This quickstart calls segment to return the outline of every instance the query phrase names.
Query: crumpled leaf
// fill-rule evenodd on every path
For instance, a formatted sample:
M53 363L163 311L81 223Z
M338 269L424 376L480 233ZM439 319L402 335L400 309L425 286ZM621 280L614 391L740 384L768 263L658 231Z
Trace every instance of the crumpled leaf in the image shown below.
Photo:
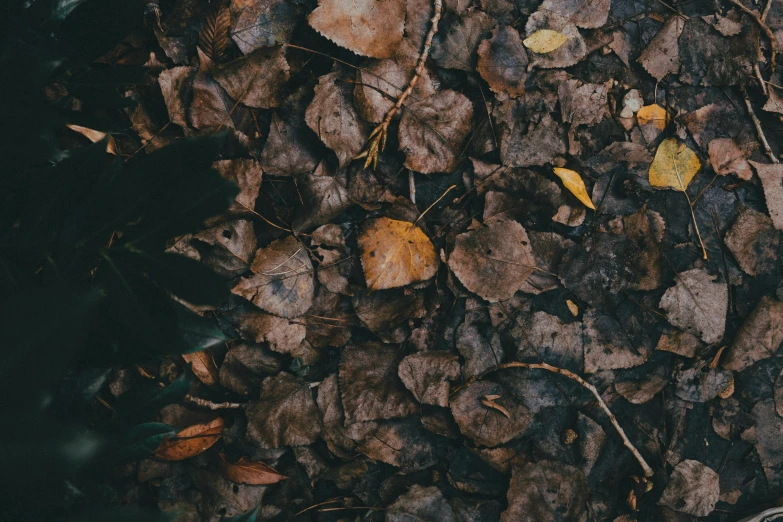
M295 237L289 236L283 239L274 241L268 246L257 251L251 267L252 276L239 281L231 292L252 302L265 311L288 318L300 316L311 307L314 291L314 281L313 266L306 249Z
M649 179L650 185L656 188L669 188L684 192L701 167L701 163L695 153L684 144L679 143L676 138L669 138L660 143L649 171Z
M492 38L482 41L478 49L478 61L477 70L493 92L506 95L513 98L521 96L525 93L525 81L527 77L528 58L518 33L513 27L499 26L493 31Z
M234 21L231 33L231 37L244 54L248 54L261 47L269 47L289 42L302 13L302 8L298 2L287 0L231 0L230 10Z
M219 381L219 372L213 357L209 350L202 350L197 352L181 355L186 362L191 364L191 369L196 377L203 383L208 386L215 386Z
M279 176L294 176L313 171L318 164L317 157L310 144L309 135L310 131L303 125L299 126L289 123L288 119L281 118L277 113L273 113L270 125L269 134L260 159L261 164L265 171L271 174Z
M753 161L749 161L757 173L762 183L767 209L776 229L783 230L783 164L764 164Z
M584 183L579 174L572 170L564 168L553 168L554 173L561 179L565 187L587 207L593 210L596 210L594 205L591 200Z
M319 82L315 89L315 96L305 112L305 120L310 129L318 135L319 139L337 155L340 167L346 166L362 149L367 141L368 131L363 121L359 117L353 105L351 83L340 81L338 72L332 72L319 78Z
M348 2L341 0L319 0L319 5L308 17L309 24L318 32L338 45L360 55L376 58L392 58L402 40L404 31L405 11L405 2L398 0L379 2L375 0L355 0Z
M567 36L560 32L548 29L541 29L533 33L523 41L524 46L533 52L539 54L548 54L558 49L568 40Z
M753 149L748 147L742 148L738 146L737 141L731 138L718 138L710 141L708 145L708 150L710 162L715 172L720 175L735 174L744 180L750 180L752 176L752 171L747 160L751 156Z
M449 381L457 379L461 373L457 355L446 351L434 351L436 350L412 354L404 358L399 364L398 373L401 380L406 387L420 403L444 407L448 407L450 385Z
M750 208L743 208L733 226L729 229L724 238L724 242L731 252L742 270L751 276L772 273L778 265L778 255L780 244L780 232L775 230L772 219L767 215Z
M673 470L659 503L677 511L700 517L708 516L714 509L720 495L720 477L714 470L695 460L683 460Z
M322 174L318 172L300 177L298 183L299 192L303 203L302 207L298 210L293 222L293 229L298 232L306 232L317 226L326 224L336 218L352 205L348 192L348 179L345 171L339 169L334 175Z
M462 434L472 439L476 445L493 447L505 443L522 435L530 422L531 415L526 407L510 399L508 394L503 395L500 385L486 381L478 381L459 391L452 397L450 405L452 414L459 427ZM503 404L510 414L510 419L498 410L485 408L481 403L481 397L498 394L508 398Z
M274 448L312 444L319 436L322 426L321 416L315 401L309 384L284 371L277 375L267 378L262 382L259 400L249 402L246 411L248 422L246 439L262 448Z
M726 283L713 282L715 278L703 269L693 269L679 273L676 285L666 291L660 301L660 307L666 311L666 317L671 324L697 336L707 343L717 343L723 336L725 327L728 304L728 291Z
M458 520L451 506L442 493L436 486L425 487L413 484L407 492L399 496L396 501L386 508L386 522L408 522L412 520L428 520L443 522L454 522Z
M353 344L346 347L340 356L339 382L343 407L345 412L346 424L408 416L416 411L416 406L410 393L403 385L397 373L400 356L399 350L394 346L374 343Z
M191 426L177 433L173 438L166 440L154 451L153 456L161 460L174 461L184 460L195 456L204 452L216 443L220 438L226 422L221 418L218 418L208 423L200 424Z
M358 237L358 242L361 253L361 260L367 286L371 291L398 287L429 279L435 275L438 265L438 260L433 245L421 229L411 223L382 217L368 220L364 223Z
M448 69L456 69L471 72L475 70L476 60L475 56L479 45L485 34L491 30L494 24L491 18L481 10L470 10L461 17L455 18L453 23L447 27L443 24L435 38L433 44L432 55L438 66Z
M552 460L541 460L537 462L527 462L512 469L512 476L508 491L508 508L501 514L500 522L534 521L539 522L578 522L587 517L587 503L590 491L587 480L581 470L567 464Z
M268 108L280 106L284 93L283 88L289 77L289 66L286 60L284 48L260 49L245 56L233 60L225 64L215 66L212 71L212 76L225 90L236 101L250 107L261 108Z
M425 174L440 172L450 172L455 169L460 158L461 147L470 130L473 111L472 103L463 95L451 90L444 90L425 99L412 103L406 107L401 118L399 132L400 150L406 155L405 166L410 169Z
M602 27L607 21L611 4L611 0L545 0L538 9L549 11L569 21L578 27L588 29L594 29Z
M571 122L572 128L579 125L594 125L600 122L608 111L607 102L608 84L583 83L576 80L570 80L558 85L558 96L560 101L562 118L564 122Z
M380 123L402 93L411 77L411 71L393 60L372 60L362 66L357 72L357 81L354 90L354 106L362 119L371 123ZM435 93L434 89L425 69L409 97L403 105L404 108L413 101L425 99Z
M514 221L498 221L475 230L466 232L457 236L454 249L449 258L448 264L461 283L470 291L491 302L495 302L511 298L522 286L527 278L535 268L535 263L526 231L520 224Z
M747 317L738 332L732 345L727 352L723 362L723 368L735 371L742 371L757 362L775 356L783 340L783 303L766 296L764 296L756 307Z
M680 68L680 47L678 42L685 25L683 18L678 15L672 15L638 58L639 63L654 77L660 81L668 74L678 72Z
M253 485L265 485L274 484L286 479L287 477L277 472L271 467L260 461L255 461L242 457L234 464L227 462L224 454L220 453L218 456L219 460L219 468L224 478L232 482Z

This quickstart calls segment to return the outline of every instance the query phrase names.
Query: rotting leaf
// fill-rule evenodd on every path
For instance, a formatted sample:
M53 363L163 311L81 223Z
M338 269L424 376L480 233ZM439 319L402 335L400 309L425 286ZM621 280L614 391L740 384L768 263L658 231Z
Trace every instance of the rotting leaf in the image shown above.
M208 423L199 424L186 428L175 435L172 439L166 440L157 448L153 454L154 457L162 460L173 461L184 460L195 456L204 452L216 443L220 438L226 422L221 418L218 418Z
M742 371L759 361L775 356L783 340L783 303L766 296L764 296L756 307L747 317L740 328L731 347L727 352L723 364L724 368L735 371Z
M587 480L582 471L575 467L555 460L541 460L537 462L526 462L514 467L508 491L508 507L501 515L500 522L534 521L539 522L577 522L587 517L587 503L590 490Z
M257 108L268 108L280 106L284 92L283 88L289 77L289 66L286 60L283 47L273 49L260 49L243 57L238 58L223 65L216 65L212 72L213 77L234 100L247 106Z
M196 377L207 386L216 386L219 382L219 372L211 353L208 349L188 354L183 354L182 357L186 362L191 364L191 369Z
M638 58L639 63L655 78L660 81L668 74L678 72L680 67L679 38L685 25L683 18L678 15L672 15L666 23Z
M391 0L380 2L373 0L355 0L351 2L340 0L320 0L318 6L308 17L309 25L324 36L338 45L360 55L376 58L391 58L403 39L405 15L405 2L400 0Z
M783 230L783 164L764 164L753 161L749 161L757 173L762 183L767 209L776 229Z
M554 173L561 179L565 187L587 207L595 211L596 209L587 191L584 183L580 175L571 169L557 168L553 168Z
M602 27L607 21L611 5L611 0L544 0L539 9L551 12L567 20L578 27L588 29L596 29Z
M267 485L277 483L288 478L262 462L250 460L245 457L240 458L236 463L232 464L227 461L224 454L220 453L218 456L219 460L219 468L224 478L232 482L253 485Z
M482 11L478 10L469 10L465 15L455 19L449 27L442 27L433 44L432 56L439 66L448 69L456 69L471 72L475 70L476 60L475 56L478 47L485 34L491 30L494 24L493 20Z
M742 270L751 276L772 273L778 265L778 253L780 245L780 232L775 229L772 219L767 215L750 208L745 208L740 211L739 216L724 238L724 242L731 252Z
M714 470L695 460L684 460L677 465L671 475L659 503L680 512L686 513L698 517L705 517L713 511L720 495L720 477Z
M701 163L695 153L684 144L678 142L677 138L668 138L659 145L649 171L649 179L650 185L656 188L669 188L684 192L701 167Z
M525 93L525 81L527 77L528 58L518 33L513 27L503 26L498 26L493 32L492 38L482 41L478 49L478 61L477 70L493 92L506 95L513 98L521 96Z
M660 301L660 307L666 311L666 316L671 324L699 337L706 343L717 343L723 336L726 323L726 315L728 307L728 289L726 283L714 282L714 278L704 269L693 269L680 273L677 277L677 284L666 291Z
M409 355L400 362L398 370L399 377L407 388L421 404L428 404L443 407L448 407L450 385L449 381L457 379L461 373L457 355L444 351L428 351Z
M225 51L228 41L231 19L231 15L229 9L221 3L217 2L212 10L207 16L204 21L198 35L198 46L210 59L215 60L219 59Z
M358 237L358 242L361 253L361 260L367 286L371 290L389 289L432 278L437 271L438 261L433 245L421 229L412 223L382 217L369 220L364 223Z
M452 397L450 405L452 414L459 427L462 434L472 439L476 445L492 447L505 443L522 435L530 422L530 413L526 407L511 400L506 404L506 413L499 411L482 407L481 398L490 395L497 395L501 390L500 385L485 381L479 381L459 391Z
M248 54L259 48L287 43L290 39L302 13L302 9L299 3L286 0L231 0L230 10L234 21L231 33L232 38L243 53Z
M533 33L523 41L524 45L533 52L539 54L548 54L558 49L568 40L567 36L560 32L548 29L541 29Z

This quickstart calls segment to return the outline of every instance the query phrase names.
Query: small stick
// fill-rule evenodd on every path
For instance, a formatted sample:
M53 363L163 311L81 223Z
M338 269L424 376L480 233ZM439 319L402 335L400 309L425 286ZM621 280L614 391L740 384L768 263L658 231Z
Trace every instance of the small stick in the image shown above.
M774 34L766 24L763 18L761 17L752 10L744 5L738 0L729 0L729 2L736 6L755 20L757 24L762 30L770 41L771 51L771 58L770 62L771 70L774 73L776 66L776 56L777 48ZM763 11L768 11L769 4Z
M184 398L185 401L194 405L212 410L235 409L241 409L245 407L245 404L228 402L217 403L187 394Z
M415 205L416 203L416 192L415 177L414 172L409 170L409 194L411 202Z
M763 78L761 72L758 62L753 65L755 75L758 81L765 96L769 96L768 89L766 82Z
M501 364L481 374L479 378L490 372L505 369L516 368L541 369L562 375L578 383L592 393L616 430L622 439L625 447L632 453L644 471L644 477L651 477L655 474L652 469L639 452L631 442L618 422L616 418L598 392L594 385L586 381L578 375L568 370L550 365L546 363L535 363L511 362L509 363Z
M744 86L742 86L741 90L749 115L751 118L756 129L758 137L761 142L765 152L770 159L771 162L776 164L780 162L774 154L763 131L760 121L756 115L750 99Z
M442 0L434 0L434 11L431 20L431 26L427 35L413 75L406 88L401 94L394 105L386 114L383 120L370 134L366 148L358 155L354 159L366 158L364 169L373 164L374 169L377 165L378 155L385 147L388 126L407 98L411 94L423 71L429 54L434 36L437 32L442 10Z

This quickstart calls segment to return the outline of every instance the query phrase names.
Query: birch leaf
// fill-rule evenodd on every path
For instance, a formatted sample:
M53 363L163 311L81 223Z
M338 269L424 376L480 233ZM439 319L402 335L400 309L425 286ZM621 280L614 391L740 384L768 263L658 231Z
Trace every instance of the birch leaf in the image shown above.
M554 173L562 180L564 186L587 207L593 210L596 210L586 189L586 187L582 179L578 173L572 170L564 168L553 168Z
M564 44L569 38L560 32L547 29L541 29L543 30L536 31L523 41L524 45L533 52L539 54L547 54L556 50Z
M649 184L656 188L669 188L680 191L685 191L701 167L700 161L694 152L675 138L668 138L660 144L649 170Z
M664 108L657 104L651 104L640 108L636 115L639 126L643 126L649 123L653 123L655 127L660 130L664 130L667 124L668 114Z

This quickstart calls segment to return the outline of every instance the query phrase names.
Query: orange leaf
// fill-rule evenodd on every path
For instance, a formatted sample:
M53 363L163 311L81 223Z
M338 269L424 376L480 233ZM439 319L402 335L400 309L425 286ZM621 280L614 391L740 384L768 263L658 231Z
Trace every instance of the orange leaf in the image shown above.
M161 460L175 461L187 459L200 454L207 450L219 440L226 423L222 418L218 418L208 423L199 424L188 427L176 434L174 438L165 441L154 451L153 456Z
M203 383L208 386L215 386L219 381L219 374L218 369L211 354L208 350L203 350L196 352L182 355L183 359L190 364L194 375Z
M254 485L267 485L279 482L288 478L280 474L274 469L260 461L252 461L242 457L236 464L232 464L227 461L223 453L219 454L219 467L224 478L233 482Z

